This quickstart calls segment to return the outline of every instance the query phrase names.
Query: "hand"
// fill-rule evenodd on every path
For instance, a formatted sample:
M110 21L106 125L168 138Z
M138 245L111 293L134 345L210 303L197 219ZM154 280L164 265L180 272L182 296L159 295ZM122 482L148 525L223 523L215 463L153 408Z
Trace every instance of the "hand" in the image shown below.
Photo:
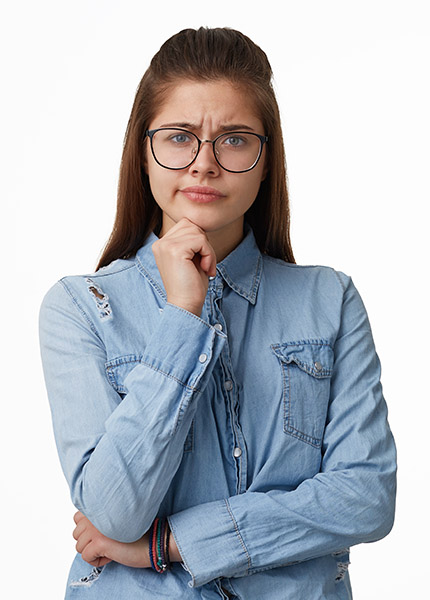
M152 250L167 293L167 301L195 314L200 317L208 286L208 276L216 276L216 254L208 239L205 231L185 217L180 220L161 238L152 245Z
M150 567L148 535L146 534L138 541L131 543L125 543L110 539L99 532L85 516L79 511L73 516L76 526L73 532L73 537L77 540L76 549L82 556L83 560L96 567L100 567L105 565L113 560L114 561L130 567Z

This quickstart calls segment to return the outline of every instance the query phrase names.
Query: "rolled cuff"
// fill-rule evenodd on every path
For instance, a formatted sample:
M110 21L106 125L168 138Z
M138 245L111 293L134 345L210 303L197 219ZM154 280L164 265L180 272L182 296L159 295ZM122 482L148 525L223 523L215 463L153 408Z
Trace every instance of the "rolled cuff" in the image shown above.
M198 587L218 577L239 577L247 575L251 567L250 556L241 535L227 499L195 506L168 517L168 521L186 570L190 573L191 579L188 585L192 587ZM202 535L196 536L195 531L202 532Z

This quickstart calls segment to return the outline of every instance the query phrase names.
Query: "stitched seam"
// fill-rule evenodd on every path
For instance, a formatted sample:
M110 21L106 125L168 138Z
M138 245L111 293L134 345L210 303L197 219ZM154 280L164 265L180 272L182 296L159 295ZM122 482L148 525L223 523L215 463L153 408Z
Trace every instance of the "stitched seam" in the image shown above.
M251 293L245 290L241 287L236 284L235 283L228 274L225 268L218 267L222 275L226 281L233 291L234 291L249 301L252 301Z
M261 278L262 264L262 259L260 254L258 258L256 269L254 274L253 283L251 289L251 299L254 304L256 302L255 301L259 284Z
M289 425L288 426L288 430L284 429L286 434L295 437L301 441L310 445L313 447L320 448L322 439L314 438L296 429Z
M287 364L287 372L286 376L288 377L288 414L287 427L292 428L290 424L291 408L291 381L290 370L290 366L291 365ZM284 376L284 380L285 382L285 378Z
M107 362L106 365L106 369L109 370L113 369L122 365L133 363L139 363L141 362L141 358L127 359L122 360L119 358L117 359L111 359L113 360ZM119 362L114 362L117 361Z
M194 450L194 427L195 419L193 419L191 423L191 426L186 438L184 445L184 452L188 453L189 452L193 452Z
M142 360L141 359L140 364L143 364L147 366L153 370L160 373L169 378L172 379L187 389L200 393L200 390L183 382L174 376L161 370Z
M67 293L75 306L81 314L89 326L92 331L98 338L104 346L104 343L93 323L87 314L83 309L76 299L67 285L64 280L60 280L59 282Z
M105 369L110 383L115 390L120 393L126 393L127 391L124 385L118 382L115 374L115 370L120 367L124 365L132 364L136 364L136 366L141 363L141 358L134 355L129 355L123 358L119 357L110 360L105 363Z
M193 313L190 312L176 305L172 304L169 302L167 302L166 305L169 305L182 312L186 314L187 315L191 316L199 322L205 325L210 331L214 331L219 335L222 337L227 337L225 334L219 331L199 317Z
M135 266L136 265L132 264L123 267L117 270L109 272L102 272L98 271L88 274L82 276L84 277L92 277L90 278L97 277L108 277L108 276L116 274L135 267Z
M290 366L291 365L287 364L287 375L289 384L288 393L288 406L289 408L288 419L286 419L286 423L287 428L284 428L285 433L289 434L313 446L319 447L321 443L321 439L315 438L293 427L290 423L290 415L292 414L291 401L291 385ZM285 376L284 378L284 386L285 384Z
M250 556L245 544L241 535L235 519L227 499L224 499L226 506L235 529L235 531L242 547L246 555L247 559L248 566L247 567L247 575L252 565Z
M264 254L264 259L279 265L294 269L301 268L305 269L320 268L325 269L334 270L333 268L326 265L303 265L292 263L287 262L282 259L277 258Z
M138 257L136 255L136 265L138 269L141 273L164 299L166 298L166 294L155 279L151 277L149 273L145 268Z
M285 433L294 437L305 443L317 448L321 446L322 439L311 436L293 427L290 423L290 417L292 413L291 404L291 387L290 366L289 364L281 363L281 369L283 380L283 394L284 416L283 429ZM288 398L287 400L286 383L287 376L288 378ZM287 405L288 407L288 417L287 414ZM284 372L286 368L287 373Z
M272 344L272 348L279 348L282 346L288 346L286 347L294 346L292 347L305 345L307 346L312 345L323 346L327 346L331 348L332 348L331 344L328 341L315 339L311 339L307 340L301 340L289 342Z
M167 516L167 520L169 524L171 531L172 532L177 546L180 554L182 558L182 563L185 565L186 569L191 576L193 586L195 583L195 577L185 559L183 558L184 556L181 545L180 545L179 541L175 535L175 527L173 526L169 516Z
M334 272L337 279L340 284L342 290L344 294L346 290L346 287L343 282L338 273L334 268L333 271Z

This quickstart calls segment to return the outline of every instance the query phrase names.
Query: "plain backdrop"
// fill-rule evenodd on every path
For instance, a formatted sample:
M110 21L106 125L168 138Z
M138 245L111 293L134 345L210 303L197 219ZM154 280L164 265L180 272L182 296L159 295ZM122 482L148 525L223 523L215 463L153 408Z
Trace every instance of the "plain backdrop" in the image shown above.
M428 479L429 368L428 235L430 107L429 76L429 3L425 1L367 0L231 2L160 2L96 0L22 0L2 6L0 18L1 70L1 303L2 398L1 413L1 532L2 598L58 600L63 597L68 570L74 554L72 506L57 456L39 356L37 326L39 307L44 294L60 276L92 272L113 224L118 173L124 134L137 85L153 54L168 37L185 27L228 26L242 30L266 51L271 62L283 121L291 199L293 247L298 264L326 264L351 275L367 307L382 368L382 382L399 454L399 484L396 522L392 533L382 541L352 548L350 570L355 600L427 597Z

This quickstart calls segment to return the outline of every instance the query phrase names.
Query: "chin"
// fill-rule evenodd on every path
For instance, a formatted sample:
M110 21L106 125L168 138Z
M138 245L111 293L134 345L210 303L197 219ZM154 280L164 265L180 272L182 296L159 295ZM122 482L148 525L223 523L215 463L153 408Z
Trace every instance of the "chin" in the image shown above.
M185 217L200 227L205 231L209 232L218 230L228 225L235 220L234 218L231 220L226 220L224 214L223 217L217 215L213 213L209 215L209 211L205 211L206 215L198 206L196 210L188 210L179 215L175 218L175 222L178 222L181 218Z

